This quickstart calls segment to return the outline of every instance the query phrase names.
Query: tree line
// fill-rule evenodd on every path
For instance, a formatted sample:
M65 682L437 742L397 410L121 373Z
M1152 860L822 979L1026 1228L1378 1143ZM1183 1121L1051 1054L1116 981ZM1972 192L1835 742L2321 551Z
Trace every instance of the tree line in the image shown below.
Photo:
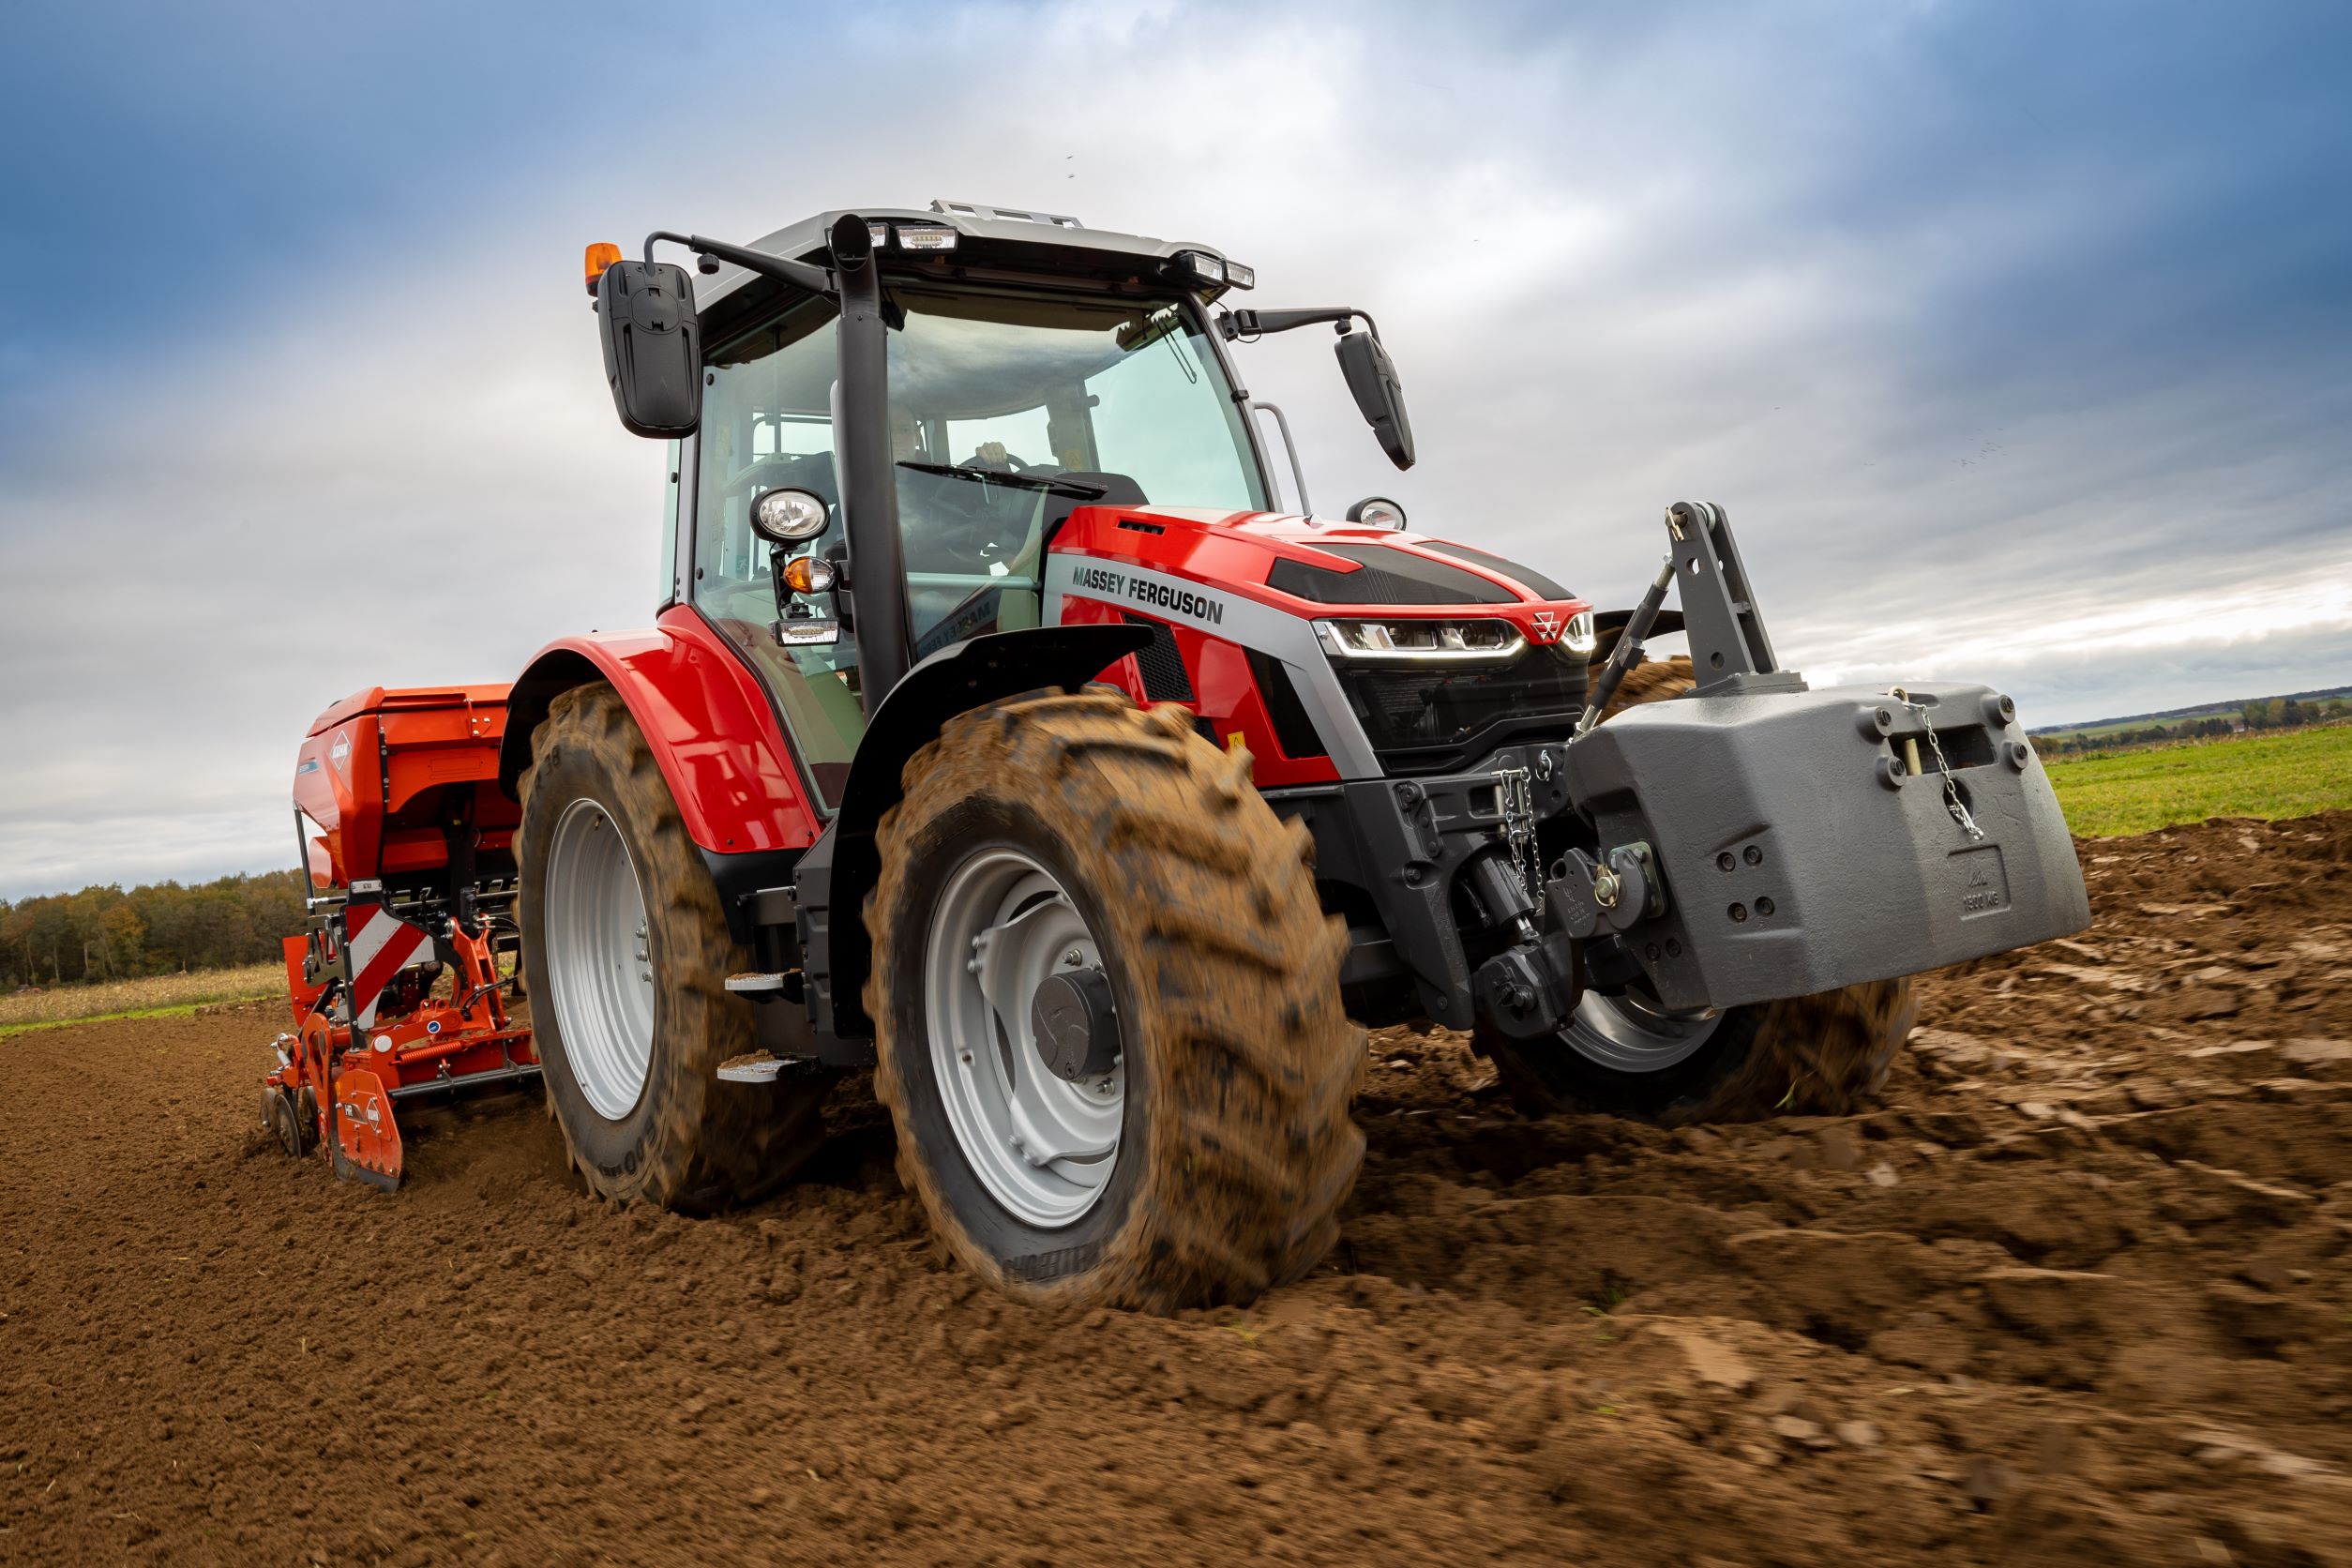
M193 885L166 882L124 890L116 883L0 904L0 990L248 964L279 959L282 937L302 934L305 919L300 873L291 870L234 875Z
M2289 728L2314 722L2332 722L2343 719L2351 711L2343 698L2305 703L2293 697L2250 701L2242 707L2240 716L2246 729Z
M2242 731L2293 728L2309 724L2340 722L2352 716L2352 706L2341 698L2309 701L2275 697L2245 702L2235 718L2214 716L2186 718L2171 724L2154 723L2144 727L2033 737L2034 746L2044 757L2103 750L2123 746L2225 736Z

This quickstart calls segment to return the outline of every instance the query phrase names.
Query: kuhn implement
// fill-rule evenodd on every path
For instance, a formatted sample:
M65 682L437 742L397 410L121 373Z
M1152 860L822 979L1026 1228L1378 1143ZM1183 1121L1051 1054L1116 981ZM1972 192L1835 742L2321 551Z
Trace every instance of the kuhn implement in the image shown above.
M539 1070L529 1032L510 1019L497 949L513 947L511 838L518 810L495 785L505 715L504 686L368 691L330 707L317 718L297 760L294 788L297 837L309 884L308 933L283 942L295 1028L274 1042L279 1063L264 1081L263 1118L291 1154L323 1146L338 1175L391 1190L404 1168L396 1109L402 1102L463 1087L536 1079Z
M403 1094L543 1067L545 1091L582 1180L608 1198L701 1209L760 1198L811 1153L835 1078L868 1066L897 1127L900 1170L949 1249L999 1288L1029 1299L1162 1307L1246 1299L1313 1266L1331 1243L1364 1146L1349 1116L1367 1024L1418 1021L1467 1031L1523 1103L1679 1121L1844 1107L1876 1088L1912 1024L1909 974L2081 928L2088 910L2063 822L2008 698L1966 683L1817 689L1778 665L1726 516L1704 503L1666 509L1661 570L1637 606L1604 612L1543 571L1412 530L1390 500L1317 514L1279 412L1245 391L1234 354L1260 335L1327 325L1351 397L1399 469L1415 456L1395 369L1364 310L1235 309L1255 275L1213 249L1090 230L1068 217L936 202L931 210L824 214L747 246L656 233L638 261L589 249L608 383L626 429L671 443L655 626L552 642L505 688L472 688L435 794L403 787L399 731L352 731L353 763L333 761L339 724L451 694L370 693L321 720L296 777L323 919L295 984L304 1042L277 1078L272 1111L361 1171L398 1161L390 1109ZM511 878L535 1035L507 1021L491 954ZM1646 660L1645 639L1679 630L1691 656ZM299 792L331 764L347 792ZM651 258L678 245L702 275Z

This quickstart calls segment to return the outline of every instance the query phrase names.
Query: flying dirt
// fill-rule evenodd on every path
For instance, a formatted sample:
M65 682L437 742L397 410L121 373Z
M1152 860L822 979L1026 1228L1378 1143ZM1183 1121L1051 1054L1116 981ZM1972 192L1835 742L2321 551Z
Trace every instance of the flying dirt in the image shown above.
M2325 1564L2352 1562L2352 812L2291 822L2229 822L2081 846L2097 919L2085 934L1920 978L1920 1027L1876 1104L1847 1114L1671 1129L1602 1114L1526 1119L1463 1034L1377 1030L1363 1064L1364 1168L1322 1263L1253 1306L1152 1316L1009 1302L948 1257L895 1170L895 1135L861 1079L840 1084L802 1179L749 1208L704 1220L591 1197L536 1094L500 1091L409 1110L407 1177L392 1195L324 1180L250 1123L260 1011L42 1030L0 1046L0 1562L1330 1562Z

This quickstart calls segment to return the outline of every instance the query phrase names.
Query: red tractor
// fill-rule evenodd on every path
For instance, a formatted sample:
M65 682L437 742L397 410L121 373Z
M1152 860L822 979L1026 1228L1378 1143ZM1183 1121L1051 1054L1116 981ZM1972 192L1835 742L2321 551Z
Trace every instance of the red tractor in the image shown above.
M1385 499L1318 517L1289 451L1290 510L1276 499L1278 413L1246 393L1231 347L1271 333L1329 325L1348 388L1397 467L1415 456L1395 368L1363 310L1234 309L1255 275L1213 249L1091 230L1065 217L937 202L930 210L822 214L748 246L657 233L636 262L594 246L587 261L615 408L629 430L671 443L658 611L652 630L563 639L532 660L435 790L409 791L354 739L352 793L304 808L341 856L315 860L314 1014L279 1087L295 1146L369 1104L358 1076L390 1058L385 1096L468 1078L352 1020L382 974L357 949L384 911L424 933L400 1015L462 1036L483 1073L539 1072L580 1176L609 1199L707 1210L770 1193L816 1146L821 1103L840 1073L868 1066L897 1124L902 1174L951 1249L997 1287L1029 1298L1168 1307L1249 1298L1312 1267L1331 1242L1364 1145L1349 1116L1367 1025L1416 1020L1468 1032L1522 1101L1675 1121L1841 1106L1874 1089L1911 1024L1907 974L2080 929L2088 912L2066 828L2009 700L1977 685L1816 689L1777 665L1726 518L1705 504L1668 508L1666 562L1639 605L1606 613L1537 569L1415 532ZM447 1009L498 999L494 947L511 887L535 1033ZM1644 664L1643 639L1680 628L1692 658ZM299 1091L332 1077L339 1087L311 1123ZM651 257L680 245L703 277Z

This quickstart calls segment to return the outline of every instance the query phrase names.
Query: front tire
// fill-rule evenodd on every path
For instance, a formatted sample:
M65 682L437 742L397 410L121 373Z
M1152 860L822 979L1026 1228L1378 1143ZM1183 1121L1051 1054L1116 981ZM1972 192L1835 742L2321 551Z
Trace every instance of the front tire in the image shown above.
M612 686L598 681L559 694L533 738L534 763L521 776L522 820L517 834L524 967L537 990L532 1016L550 1111L563 1130L573 1166L598 1197L703 1212L756 1199L776 1189L817 1149L830 1075L748 1085L718 1082L715 1069L729 1057L754 1049L749 1002L724 989L727 976L753 966L730 936L715 887L640 729Z
M1475 1040L1517 1104L1532 1115L1597 1110L1670 1124L1756 1120L1780 1113L1843 1114L1876 1096L1914 1024L1916 1006L1910 979L1866 983L1826 993L1736 1007L1701 1018L1674 1018L1651 1009L1636 990L1616 998L1588 992L1567 1028L1551 1039L1515 1040L1482 1024ZM1631 669L1612 699L1605 718L1636 704L1681 696L1696 685L1688 658L1680 656Z
M1336 982L1346 934L1319 912L1303 829L1279 822L1248 782L1247 761L1201 741L1181 707L1138 711L1120 693L1099 690L1010 699L957 717L905 767L905 796L881 822L882 877L865 914L875 957L864 1002L877 1027L877 1091L897 1122L900 1173L953 1254L997 1288L1024 1300L1162 1310L1249 1300L1308 1271L1331 1245L1364 1146L1348 1110L1364 1059L1361 1033L1345 1017ZM1049 996L1093 1020L1071 1038L1096 1043L1057 1057L1039 1027Z
M1514 1040L1483 1026L1475 1039L1516 1104L1528 1113L1604 1112L1668 1125L1759 1120L1777 1114L1845 1114L1875 1098L1911 1030L1917 1013L1910 981L1871 982L1821 994L1729 1008L1711 1018L1681 1023L1688 1034L1668 1033L1635 1002L1590 994L1580 1001L1577 1016L1557 1039Z

